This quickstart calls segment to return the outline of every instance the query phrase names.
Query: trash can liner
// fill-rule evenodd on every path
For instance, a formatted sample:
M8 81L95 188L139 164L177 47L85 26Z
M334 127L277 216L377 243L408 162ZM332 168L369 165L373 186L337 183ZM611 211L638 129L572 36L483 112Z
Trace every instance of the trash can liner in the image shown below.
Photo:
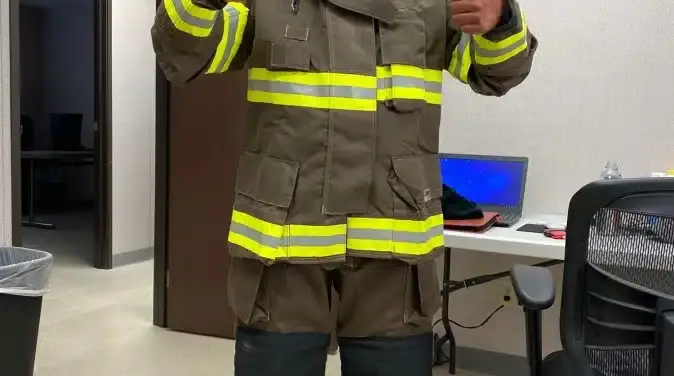
M6 247L0 247L0 294L12 295L30 297L36 297L43 296L48 291L50 274L53 264L53 256L46 252L22 248Z

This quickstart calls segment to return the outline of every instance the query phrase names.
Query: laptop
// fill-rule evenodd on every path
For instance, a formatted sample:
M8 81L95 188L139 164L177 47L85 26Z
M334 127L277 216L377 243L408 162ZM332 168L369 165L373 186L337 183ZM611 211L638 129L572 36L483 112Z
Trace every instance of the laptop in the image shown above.
M462 196L469 200L474 202L484 211L500 213L496 226L509 227L521 220L528 165L528 158L521 157L454 154L440 154L440 163L442 179L442 183L454 189Z

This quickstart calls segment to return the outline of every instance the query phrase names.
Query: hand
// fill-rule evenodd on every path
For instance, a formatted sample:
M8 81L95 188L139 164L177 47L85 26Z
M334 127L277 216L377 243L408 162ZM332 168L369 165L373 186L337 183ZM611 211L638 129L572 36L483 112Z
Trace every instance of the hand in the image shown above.
M500 21L506 0L448 0L449 8L451 12L451 20L458 26L460 30L468 34L483 34L493 29Z

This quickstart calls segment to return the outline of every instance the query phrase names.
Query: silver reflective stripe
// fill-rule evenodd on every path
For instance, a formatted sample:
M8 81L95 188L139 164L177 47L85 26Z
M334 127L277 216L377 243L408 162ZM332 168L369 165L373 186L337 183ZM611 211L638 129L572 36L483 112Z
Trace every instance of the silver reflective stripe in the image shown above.
M425 88L427 92L436 93L442 94L442 83L434 82L427 82L429 81L425 82Z
M340 86L314 85L309 85L293 83L254 80L249 80L249 90L285 94L294 94L311 96L316 97L336 97L360 99L376 99L376 89L372 89L356 87Z
M527 43L527 38L526 33L521 39L514 43L504 48L496 50L489 50L481 48L477 43L474 43L473 47L475 51L475 55L478 56L487 58L498 57L506 54L510 52Z
M443 226L436 226L431 228L426 232L419 233L415 232L396 231L373 229L349 229L347 236L350 239L375 240L389 241L421 244L426 242L432 238L443 234Z
M418 78L409 77L403 76L392 76L394 77L382 78L378 78L378 89L388 89L394 87L416 88L428 91L434 93L442 93L442 85L441 83L426 81L422 79Z
M455 69L451 74L458 78L461 78L461 75L463 63L463 56L467 46L469 46L471 38L469 34L462 33L461 38L457 47L457 61Z
M231 232L244 236L264 246L272 248L277 248L281 246L307 246L320 247L338 245L343 245L346 241L346 235L316 236L283 236L278 238L261 233L244 225L237 223L232 223L230 227Z
M303 246L322 247L338 245L342 245L346 243L346 235L345 234L341 235L321 236L288 236L282 238L282 244L285 246Z
M230 228L230 232L238 234L246 237L264 246L272 248L278 248L281 244L281 238L278 238L261 233L244 225L238 223L232 222Z
M230 57L233 51L232 51L237 35L236 35L239 23L240 23L240 12L233 7L225 7L224 10L229 16L229 27L227 33L227 37L226 46L221 60L216 68L216 72L222 72L225 68L225 64L231 60ZM225 17L223 13L223 18Z
M184 6L181 0L165 0L168 1L172 1L173 4L178 14L183 21L190 25L195 27L199 27L209 29L213 26L213 20L203 19L196 16L188 12L188 11Z

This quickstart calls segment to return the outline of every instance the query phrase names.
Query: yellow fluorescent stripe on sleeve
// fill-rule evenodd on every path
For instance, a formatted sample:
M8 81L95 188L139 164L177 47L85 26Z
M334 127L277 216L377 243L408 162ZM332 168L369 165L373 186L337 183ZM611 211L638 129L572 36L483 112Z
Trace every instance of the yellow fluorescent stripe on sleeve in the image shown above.
M164 8L176 29L196 37L207 37L211 34L217 13L217 11L202 8L196 5L190 0L163 0Z
M228 70L240 47L247 22L249 10L242 3L231 3L227 5L222 13L223 23L223 34L221 40L218 45L216 52L210 66L206 73L209 74L218 73L222 73Z
M466 45L462 55L460 58L462 61L461 70L459 73L459 79L464 82L468 82L468 75L472 63L471 54L471 43L466 44Z
M376 77L351 74L335 73L321 72L323 73L315 73L288 71L272 71L261 68L251 68L249 74L249 78L253 80L266 81L270 81L318 86L323 85L344 86L348 86L364 88L376 88L377 84Z
M521 12L518 11L522 20L522 27L520 31L502 40L498 41L492 41L487 39L480 35L474 35L473 38L478 47L487 50L499 50L507 48L518 42L523 38L526 38L527 34L527 27L526 20Z
M506 61L524 51L528 48L528 43L523 43L523 44L514 49L513 49L506 53L502 55L494 57L489 57L475 56L475 63L481 65L493 65L501 63Z
M179 0L182 2L183 6L188 13L193 16L199 18L207 20L214 21L218 11L209 9L203 8L197 5L191 0Z
M287 94L269 93L258 91L249 90L247 94L248 100L255 103L265 103L283 106L290 106L323 109L327 109L359 111L368 111L372 112L376 111L377 105L377 100L347 98L325 97L318 97L296 94Z

